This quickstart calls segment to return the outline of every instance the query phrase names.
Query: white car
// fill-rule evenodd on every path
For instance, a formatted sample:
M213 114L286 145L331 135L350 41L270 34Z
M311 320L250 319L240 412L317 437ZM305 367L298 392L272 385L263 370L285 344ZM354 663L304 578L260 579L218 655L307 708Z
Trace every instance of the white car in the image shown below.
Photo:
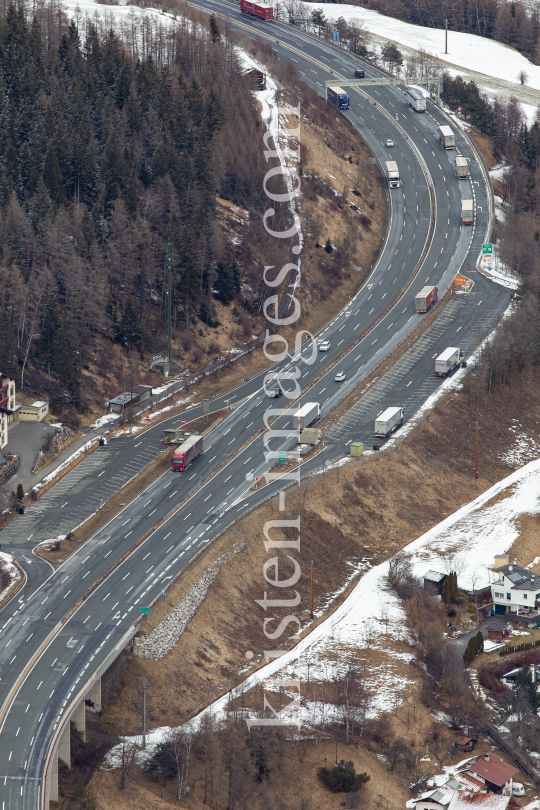
M345 379L346 381L346 375L344 372L340 372L336 374L335 379L336 382L343 382Z
M522 783L514 782L513 783L512 790L512 794L513 796L522 797L526 795L524 787Z
M318 346L319 351L328 351L330 348L330 342L326 340L325 340L323 341L322 341L317 344Z
M395 146L395 142L391 139L387 139L389 140L386 140L386 146L389 147L393 147Z

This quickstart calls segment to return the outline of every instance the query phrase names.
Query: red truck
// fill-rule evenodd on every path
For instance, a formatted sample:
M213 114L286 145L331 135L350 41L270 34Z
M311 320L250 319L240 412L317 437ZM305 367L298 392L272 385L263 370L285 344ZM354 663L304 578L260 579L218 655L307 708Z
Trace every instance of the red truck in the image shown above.
M183 471L197 458L203 453L203 437L198 434L192 434L185 439L175 452L173 456L171 466L173 471Z
M415 297L415 311L424 313L428 311L432 305L436 304L438 300L438 290L436 286L425 286Z
M272 3L258 2L249 2L249 0L240 0L241 11L263 20L270 20L274 19L274 9Z

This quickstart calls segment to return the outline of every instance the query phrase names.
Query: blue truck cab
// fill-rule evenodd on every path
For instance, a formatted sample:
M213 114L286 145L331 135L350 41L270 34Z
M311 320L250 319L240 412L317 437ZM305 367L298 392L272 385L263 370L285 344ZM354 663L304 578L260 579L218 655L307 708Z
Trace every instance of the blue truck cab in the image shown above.
M350 105L350 100L348 95L342 88L337 86L331 87L329 86L327 89L327 99L333 103L337 105L338 109L349 109Z

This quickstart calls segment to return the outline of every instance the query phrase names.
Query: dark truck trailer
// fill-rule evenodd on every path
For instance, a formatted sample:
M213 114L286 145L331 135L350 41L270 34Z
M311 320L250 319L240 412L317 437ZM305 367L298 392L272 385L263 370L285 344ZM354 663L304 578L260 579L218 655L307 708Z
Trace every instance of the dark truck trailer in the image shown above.
M171 467L173 471L183 471L197 458L203 453L203 437L198 434L192 434L179 445L172 458Z
M256 2L249 2L249 0L240 0L241 11L263 20L270 20L274 19L274 9L272 3Z
M340 87L336 86L330 87L330 85L327 89L327 99L333 103L337 105L338 109L349 109L350 105L350 100L348 94Z

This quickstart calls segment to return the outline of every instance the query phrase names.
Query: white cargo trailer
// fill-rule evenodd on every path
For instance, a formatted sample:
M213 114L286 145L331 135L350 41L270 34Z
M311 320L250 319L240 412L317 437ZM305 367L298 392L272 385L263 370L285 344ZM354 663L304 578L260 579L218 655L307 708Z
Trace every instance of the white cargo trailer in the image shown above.
M462 200L462 225L473 225L474 219L474 201L471 199L467 200Z
M302 431L320 419L320 404L317 402L311 402L303 405L293 417L293 429L296 430Z
M454 134L452 130L449 126L443 125L438 128L439 140L445 149L455 149L455 139Z
M403 409L400 407L389 407L375 419L374 434L378 436L386 437L395 431L403 422Z
M455 159L455 166L456 172L458 179L467 179L469 176L468 162L466 158L462 156L458 155Z
M426 112L426 99L422 92L415 88L407 88L406 93L406 100L410 107L412 107L415 111L420 112Z
M389 187L392 188L397 188L401 186L401 181L399 176L399 172L397 162L393 161L387 161L386 165Z
M463 354L458 347L448 347L435 361L435 373L439 376L447 376L456 368L460 366L461 358Z

